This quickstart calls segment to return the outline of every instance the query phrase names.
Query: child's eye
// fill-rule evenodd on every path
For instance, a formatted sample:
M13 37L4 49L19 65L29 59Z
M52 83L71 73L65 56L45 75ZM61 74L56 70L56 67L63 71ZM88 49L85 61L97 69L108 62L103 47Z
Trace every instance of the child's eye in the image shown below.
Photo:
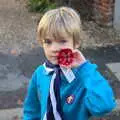
M45 39L44 42L46 44L51 44L52 43L51 40L47 39Z
M66 43L68 41L65 40L61 40L60 43Z

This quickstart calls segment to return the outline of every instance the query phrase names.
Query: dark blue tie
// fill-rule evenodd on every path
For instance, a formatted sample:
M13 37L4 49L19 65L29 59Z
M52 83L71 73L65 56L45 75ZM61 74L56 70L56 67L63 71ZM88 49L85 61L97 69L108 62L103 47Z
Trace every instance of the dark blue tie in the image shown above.
M60 75L61 71L59 65L54 65L48 61L45 62L46 66L46 67L54 69L54 71L56 74L56 76L54 82L54 90L56 101L57 107L57 111L60 115L61 119L63 120L63 113L61 105L60 92L60 84L61 80L60 79ZM51 102L50 93L49 94L47 104L47 120L55 120L53 112L53 107Z

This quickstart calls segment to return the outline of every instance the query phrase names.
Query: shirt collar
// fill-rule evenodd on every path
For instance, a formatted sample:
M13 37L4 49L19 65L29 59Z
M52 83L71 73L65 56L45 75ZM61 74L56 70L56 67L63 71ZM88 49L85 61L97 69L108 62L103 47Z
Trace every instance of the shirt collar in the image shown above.
M67 81L70 83L75 79L75 76L71 69L67 69L62 67L60 67L62 71L65 76ZM45 69L45 74L48 75L50 74L48 73L54 72L54 69L47 67L46 66L45 62L43 65Z
M48 75L49 73L54 71L52 68L46 67L46 64L44 62L43 66L45 69L45 74Z

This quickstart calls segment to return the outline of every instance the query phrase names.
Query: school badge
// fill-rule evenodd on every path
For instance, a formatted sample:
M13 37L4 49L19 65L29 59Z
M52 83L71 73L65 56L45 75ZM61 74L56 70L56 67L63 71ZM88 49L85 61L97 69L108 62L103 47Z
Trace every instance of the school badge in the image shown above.
M71 95L67 97L66 101L68 104L72 104L74 100L75 96L73 95Z

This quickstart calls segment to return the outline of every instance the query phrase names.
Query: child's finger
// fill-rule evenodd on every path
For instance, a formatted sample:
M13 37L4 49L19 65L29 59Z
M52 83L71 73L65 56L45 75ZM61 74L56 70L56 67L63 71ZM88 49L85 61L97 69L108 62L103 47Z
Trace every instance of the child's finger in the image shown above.
M78 60L83 60L84 62L85 58L81 52L79 50L75 49L73 52L74 54L74 58Z

